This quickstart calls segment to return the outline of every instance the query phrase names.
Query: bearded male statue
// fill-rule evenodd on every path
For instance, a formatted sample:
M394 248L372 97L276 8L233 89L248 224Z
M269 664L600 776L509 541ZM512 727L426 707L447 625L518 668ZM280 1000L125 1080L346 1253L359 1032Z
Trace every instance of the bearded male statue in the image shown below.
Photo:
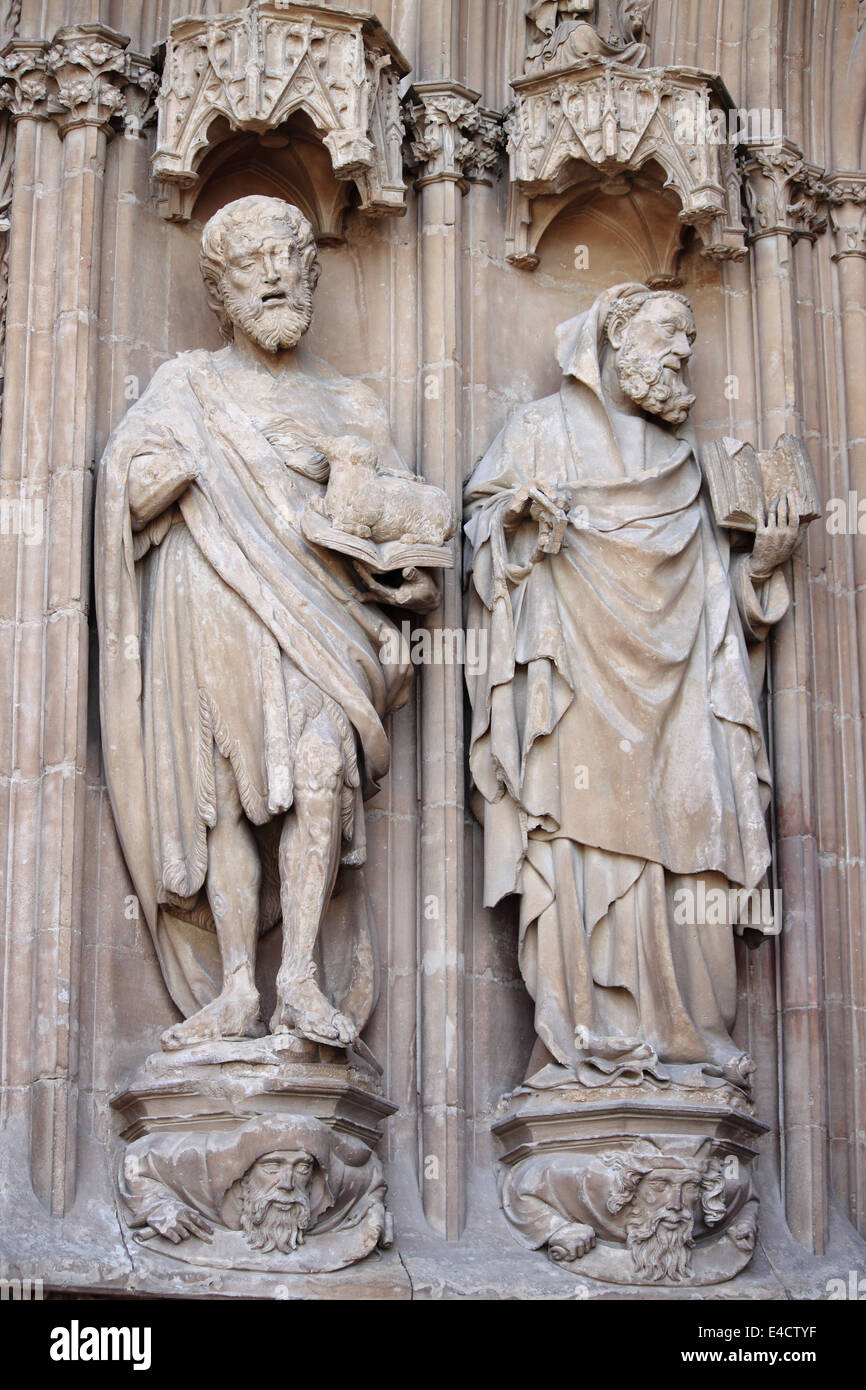
M271 1033L290 1032L320 1044L355 1045L376 1001L374 938L360 868L365 858L363 802L388 770L389 748L382 720L406 701L411 674L408 664L380 659L393 627L371 598L423 612L438 601L437 585L425 572L409 571L391 588L367 569L306 540L300 527L304 509L323 498L330 465L315 443L324 436L359 436L372 446L382 466L409 476L395 451L383 408L367 387L336 372L303 347L319 271L313 228L298 209L278 199L255 196L224 206L203 228L200 263L206 289L228 344L220 352L189 351L165 363L113 434L102 462L97 494L96 589L100 637L102 730L106 776L123 851L172 997L186 1019L163 1034L164 1049L265 1034L255 973L258 938L282 920L283 947Z
M696 332L690 304L680 294L625 283L602 294L587 312L559 327L556 344L564 378L560 393L517 410L467 483L465 533L473 556L467 625L489 633L489 669L468 674L472 719L470 760L476 813L484 824L486 905L519 894L519 960L535 1006L536 1044L528 1073L537 1086L679 1085L748 1087L752 1061L731 1038L737 998L733 920L699 922L680 908L719 888L735 904L764 881L771 858L766 824L770 779L759 705L764 639L789 606L782 566L794 549L799 529L794 496L784 491L770 506L750 549L733 547L713 517L687 416L694 401L683 376Z

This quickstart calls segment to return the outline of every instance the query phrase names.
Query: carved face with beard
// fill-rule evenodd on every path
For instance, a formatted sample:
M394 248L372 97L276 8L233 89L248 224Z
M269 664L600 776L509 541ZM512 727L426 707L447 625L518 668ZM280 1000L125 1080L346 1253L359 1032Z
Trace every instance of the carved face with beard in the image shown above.
M682 378L682 369L691 357L695 333L694 320L689 306L678 296L658 292L644 299L635 312L627 299L616 304L610 314L606 328L608 338L614 350L617 381L623 393L642 409L672 424L682 424L695 401Z
M311 1155L301 1150L265 1154L251 1167L240 1182L238 1196L241 1228L250 1246L254 1249L267 1252L275 1249L288 1255L302 1244L311 1219L310 1191L315 1162Z
M312 321L314 281L308 272L297 239L284 221L274 218L233 228L226 237L224 270L219 282L219 291L224 311L233 324L268 351L295 348Z
M693 1245L694 1210L701 1192L701 1174L689 1169L656 1169L642 1178L630 1205L625 1225L627 1246L631 1252L636 1271L649 1282L680 1282L691 1277L690 1251Z

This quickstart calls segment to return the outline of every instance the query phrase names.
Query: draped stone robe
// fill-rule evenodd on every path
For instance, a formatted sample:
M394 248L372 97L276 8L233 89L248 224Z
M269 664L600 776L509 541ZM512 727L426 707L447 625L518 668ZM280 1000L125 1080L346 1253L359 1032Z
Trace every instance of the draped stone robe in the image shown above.
M765 818L771 784L747 642L757 643L788 606L786 580L778 574L756 592L742 556L732 561L726 537L713 523L691 434L644 418L642 452L623 458L601 387L600 341L603 321L597 306L559 329L559 358L566 374L560 393L518 409L477 467L465 490L468 563L472 571L466 625L487 632L489 668L467 674L473 712L470 757L476 812L484 825L486 905L520 893L520 966L535 1005L536 1046L531 1071L552 1059L588 1084L640 1078L629 1067L589 1056L574 1037L578 1027L606 1037L635 1036L650 1044L663 1064L659 1077L703 1082L738 1051L729 1035L737 1002L732 929L729 925L678 925L674 911L676 891L759 886L771 861ZM572 518L560 553L528 566L538 524L528 519L508 538L501 519L515 488L537 479L569 486Z
M207 830L216 823L214 760L217 749L231 764L244 813L260 834L263 862L262 931L279 920L278 835L283 816L293 805L293 757L305 721L324 708L341 733L345 756L343 799L343 864L359 867L365 859L363 801L388 769L389 747L382 719L406 700L412 672L406 663L381 664L379 653L393 628L377 607L364 601L343 560L305 542L299 517L308 498L323 495L327 470L311 441L320 435L359 434L369 439L389 467L400 467L381 406L363 384L345 378L308 354L300 372L263 376L251 400L237 400L227 380L228 354L196 351L166 362L114 432L102 461L96 497L96 590L100 637L100 702L105 770L120 841L171 995L185 1016L212 1000L221 989L220 953L203 889L207 868ZM374 940L362 881L334 896L322 929L323 968L333 999L361 1028L375 1003Z

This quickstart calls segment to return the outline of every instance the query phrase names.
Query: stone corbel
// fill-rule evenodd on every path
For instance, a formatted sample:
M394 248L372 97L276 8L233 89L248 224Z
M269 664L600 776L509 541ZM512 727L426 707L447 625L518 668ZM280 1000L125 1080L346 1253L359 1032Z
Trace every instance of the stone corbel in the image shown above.
M121 1215L139 1250L192 1265L292 1274L319 1273L343 1269L393 1241L392 1219L385 1207L386 1187L377 1150L384 1120L396 1110L369 1067L310 1060L320 1054L317 1046L285 1035L263 1039L222 1040L208 1047L154 1056L110 1101L121 1125L118 1182ZM299 1218L293 1234L287 1229L284 1205L290 1186ZM246 1195L260 1198L256 1221L245 1221Z
M807 162L798 147L789 140L784 138L768 142L746 142L742 158L746 202L750 216L750 242L766 237L781 235L795 241L805 237L814 241L818 233L826 230L827 220L821 206L826 193L820 167Z
M408 95L406 120L409 133L408 161L415 174L416 188L437 182L455 182L465 192L471 182L493 182L504 146L501 118L498 114L480 106L480 94L455 82L426 82L416 84Z
M398 83L410 68L378 20L371 16L285 0L257 0L246 8L226 15L179 18L171 27L159 96L157 149L153 159L154 174L169 190L163 211L170 220L188 220L200 186L200 165L215 143L211 127L219 120L224 132L251 131L259 134L276 129L299 111L309 118L328 152L335 179L354 182L359 190L361 210L373 214L403 214L406 205L402 170L403 125Z
M654 160L665 170L666 184L680 197L680 222L695 229L702 255L711 259L741 259L747 252L741 209L740 181L733 148L727 138L728 114L733 105L720 78L691 69L636 69L611 60L513 79L515 99L506 119L511 184L507 235L507 259L521 268L532 269L538 264L537 245L548 222L536 224L533 205L538 197L558 196L583 184L615 193L628 191L628 176Z

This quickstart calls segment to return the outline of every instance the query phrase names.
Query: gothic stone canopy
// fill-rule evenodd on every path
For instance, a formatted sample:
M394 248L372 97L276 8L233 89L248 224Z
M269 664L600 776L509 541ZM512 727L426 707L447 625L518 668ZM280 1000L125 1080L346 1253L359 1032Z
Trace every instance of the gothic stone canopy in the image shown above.
M163 83L158 98L158 142L152 165L158 178L172 189L167 208L169 217L187 219L197 190L199 162L214 140L213 124L222 118L225 132L272 130L299 111L308 116L329 152L335 177L356 183L363 210L377 214L400 214L406 209L401 157L403 129L398 87L409 66L377 19L369 16L278 0L274 3L258 3L224 16L182 18L174 23L166 49Z

